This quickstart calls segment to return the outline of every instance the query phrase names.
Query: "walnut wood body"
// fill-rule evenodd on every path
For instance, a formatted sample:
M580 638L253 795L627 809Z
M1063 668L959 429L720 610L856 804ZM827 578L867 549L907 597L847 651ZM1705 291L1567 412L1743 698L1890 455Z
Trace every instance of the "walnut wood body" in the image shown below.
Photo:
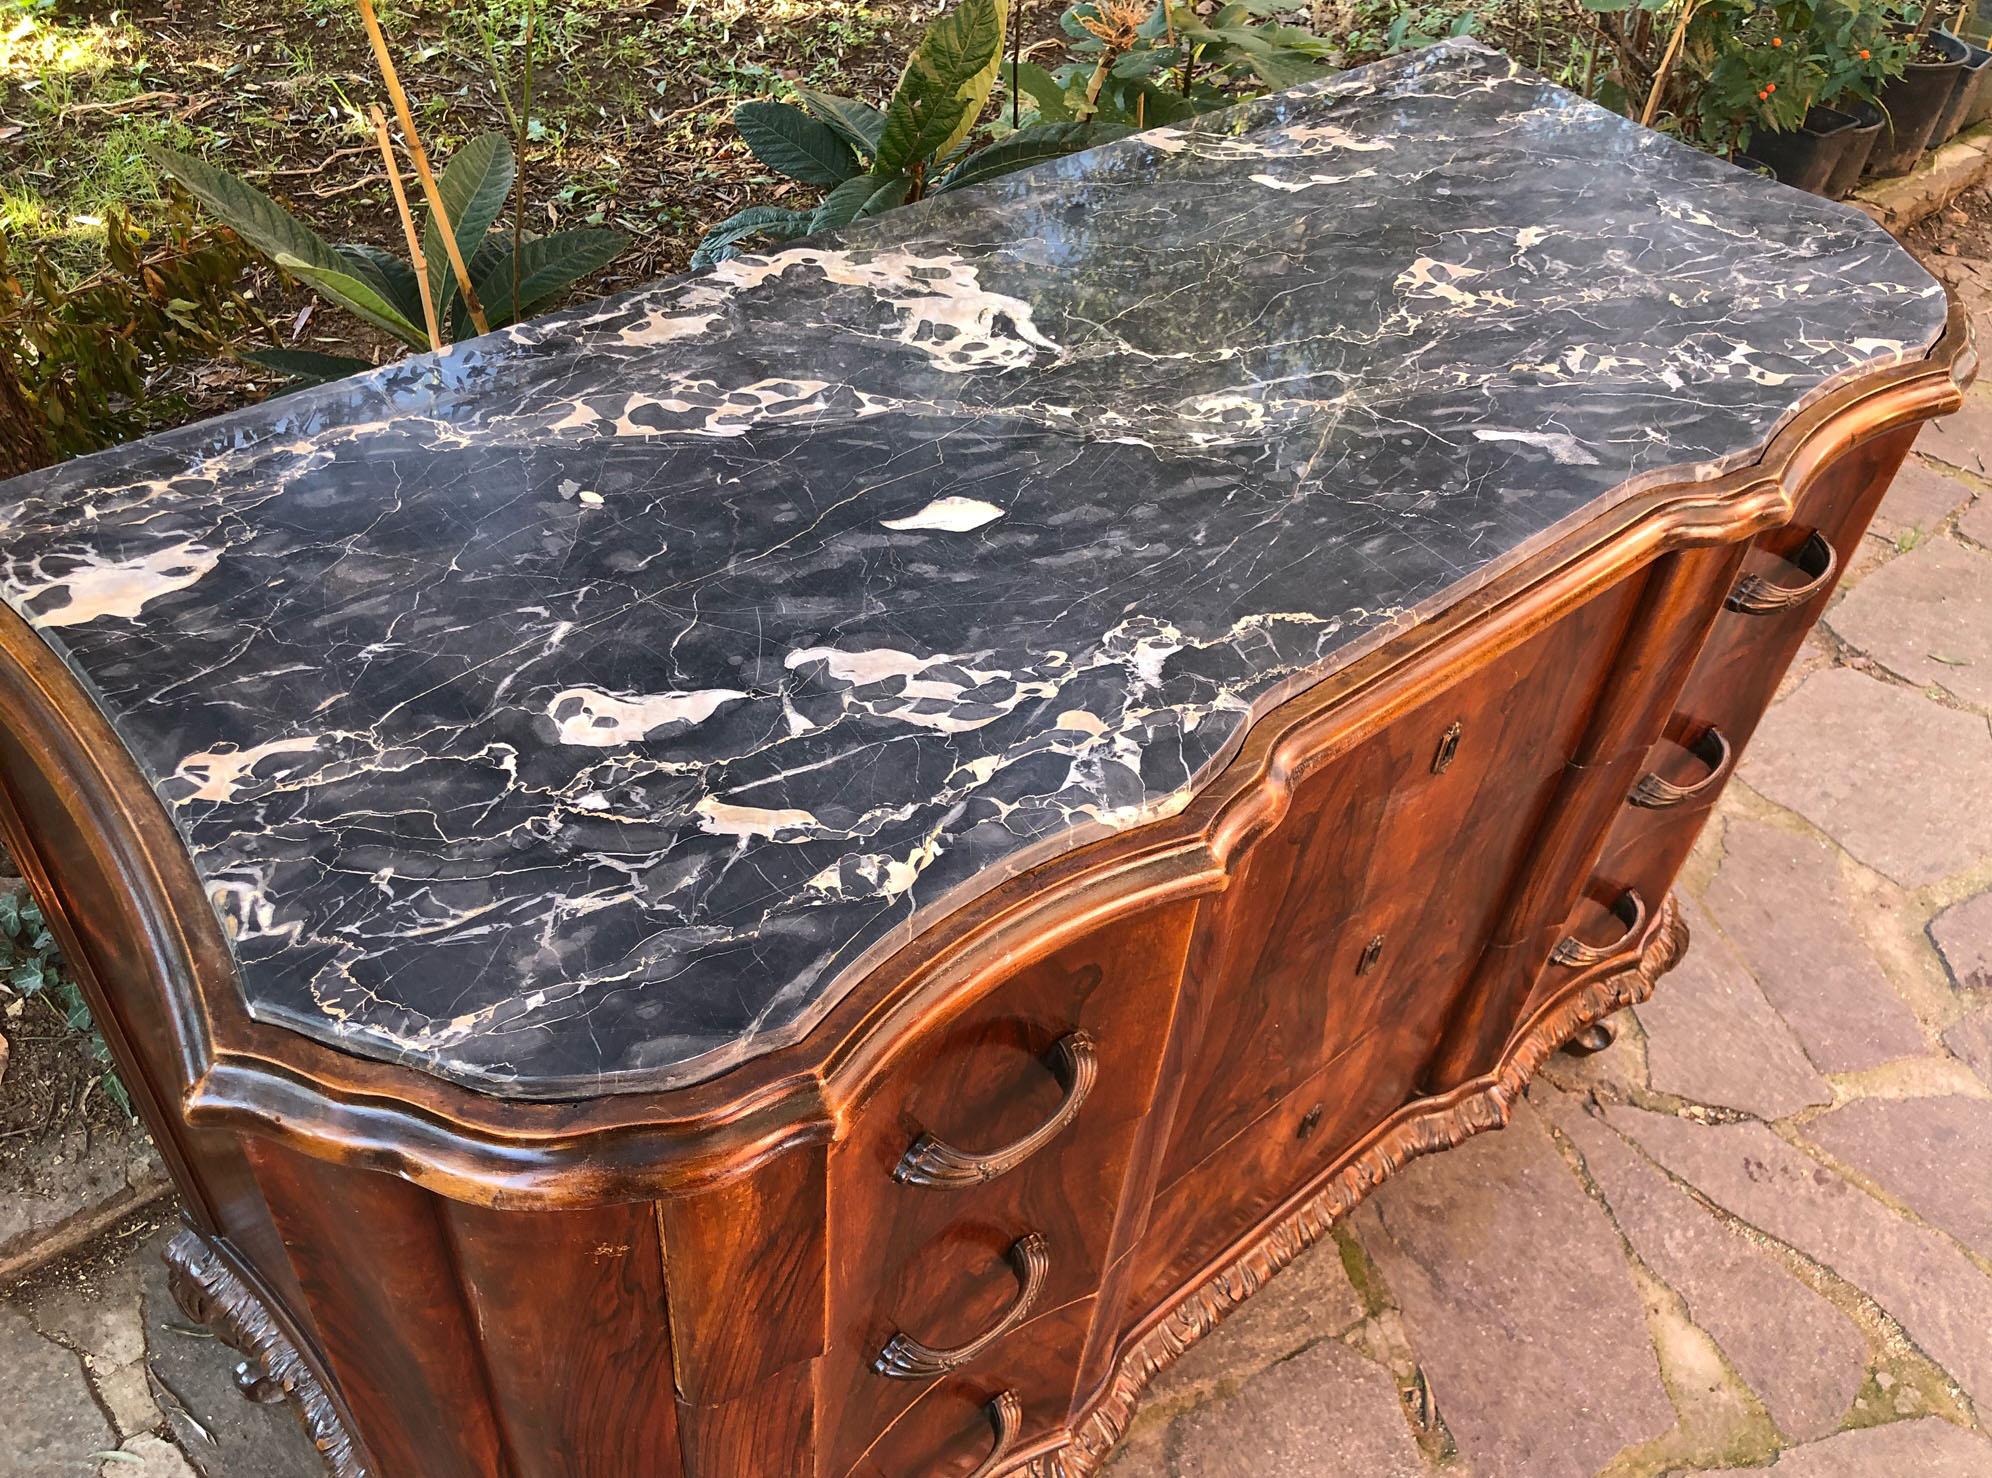
M1146 1380L1405 1159L1501 1123L1527 1076L1561 1040L1646 993L1686 942L1666 890L1923 419L1955 407L1972 358L1957 317L1933 355L1834 391L1794 419L1755 463L1714 482L1660 487L1580 528L1266 716L1185 812L1064 856L1000 887L916 939L843 1001L809 1037L692 1089L574 1103L505 1102L335 1052L247 1018L230 987L228 950L170 822L69 674L14 616L0 617L0 827L40 893L186 1198L191 1228L173 1252L181 1298L245 1353L251 1393L295 1395L334 1471L388 1478L625 1478L1091 1472L1104 1458ZM955 1186L909 1184L901 1161L922 1135L982 1155L1059 1124L1033 1153ZM959 1367L902 1380L874 1368L895 1335L918 1357ZM1074 1113L1076 1074L1059 1044L1084 1040L1093 1072Z

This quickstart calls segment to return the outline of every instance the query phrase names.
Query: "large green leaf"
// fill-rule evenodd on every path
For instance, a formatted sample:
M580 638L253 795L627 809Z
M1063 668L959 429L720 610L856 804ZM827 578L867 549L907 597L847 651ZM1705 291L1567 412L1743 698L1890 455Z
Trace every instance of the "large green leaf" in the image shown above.
M1041 66L1027 62L1014 67L1011 79L1012 89L1031 99L1041 120L1047 123L1072 121L1075 117L1071 102L1057 78Z
M949 190L989 180L1036 164L1084 150L1128 135L1132 130L1120 124L1089 122L1085 123L1047 123L1024 128L967 157L948 176L939 188Z
M825 187L838 185L860 171L852 147L838 131L794 105L777 101L755 101L741 104L733 113L734 123L757 158L771 169L806 184Z
M628 239L623 233L606 228L584 227L565 230L524 241L518 254L518 296L516 316L513 301L513 255L508 244L492 258L487 272L474 283L493 329L525 317L576 282L613 262L627 248ZM459 303L460 322L467 320L467 310Z
M372 277L356 275L349 265L336 269L319 268L300 261L279 256L274 259L278 265L318 292L416 349L430 349L426 327L418 325L402 315Z
M874 171L882 175L909 173L949 154L972 130L996 78L1008 12L1008 0L963 0L931 24L909 61L888 107L874 163Z
M467 267L509 198L515 175L515 162L510 144L501 133L489 132L472 139L456 152L436 182L459 251ZM425 222L422 243L430 291L439 323L450 320L449 306L458 289L439 223L431 212Z
M356 274L371 283L412 323L420 325L423 320L420 291L415 274L410 265L382 248L364 243L341 243L334 248Z
M708 268L738 252L743 242L758 236L767 236L779 240L789 240L804 235L811 229L814 212L767 206L747 207L713 227L701 241L689 264L694 270Z
M151 161L186 188L203 206L257 250L272 258L286 256L309 265L336 270L342 265L333 246L258 189L200 159L155 144L144 149Z
M242 351L242 357L260 366L289 376L294 383L284 388L299 389L332 381L373 368L369 360L296 349L279 347Z
M794 90L805 109L819 121L831 128L867 158L875 155L886 116L877 108L866 102L798 87Z
M300 280L368 322L415 347L428 347L427 332L399 310L372 272L350 260L261 191L199 159L156 145L146 149L149 158L254 248Z
M911 187L911 181L901 175L887 178L866 174L847 181L830 192L818 206L808 227L812 232L841 226L903 204Z

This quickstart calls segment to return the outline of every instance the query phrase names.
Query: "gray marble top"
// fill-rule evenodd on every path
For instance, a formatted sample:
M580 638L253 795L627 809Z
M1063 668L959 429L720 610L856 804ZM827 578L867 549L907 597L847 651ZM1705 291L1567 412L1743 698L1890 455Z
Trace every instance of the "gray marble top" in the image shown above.
M1864 216L1736 171L1559 90L1475 44L1454 42L564 315L70 464L0 487L5 594L89 682L166 801L234 937L246 1002L259 1019L504 1096L557 1097L680 1085L799 1036L877 961L941 913L1046 855L1179 809L1266 708L1641 486L1747 461L1792 410L1857 370L1927 350L1946 318L1940 288Z

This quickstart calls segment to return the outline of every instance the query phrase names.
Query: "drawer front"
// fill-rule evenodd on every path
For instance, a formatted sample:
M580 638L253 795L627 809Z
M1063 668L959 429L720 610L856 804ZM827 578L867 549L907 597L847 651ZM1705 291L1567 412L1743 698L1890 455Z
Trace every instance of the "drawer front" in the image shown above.
M1737 579L1699 654L1660 741L1647 753L1611 831L1590 882L1560 932L1564 951L1543 970L1529 1001L1531 1011L1617 943L1631 947L1630 926L1642 911L1650 920L1684 863L1810 629L1819 620L1914 434L1914 427L1868 442L1825 471L1799 500L1792 522L1757 536L1743 560Z
M1165 1302L1237 1240L1316 1179L1338 1165L1384 1119L1405 1102L1427 1053L1423 1040L1382 1027L1365 1036L1156 1196L1126 1285L1129 1295L1121 1316L1124 1328Z
M1383 1025L1433 1046L1448 1004L1485 944L1532 834L1578 744L1638 592L1629 585L1607 593L1334 759L1298 787L1288 816L1251 853L1196 943L1189 985L1203 1018L1160 1181L1165 1188L1356 1042Z
M979 1370L962 1372L934 1384L849 1471L868 1478L978 1478L1010 1466L1015 1455L1064 1427L1074 1400L1077 1370L1095 1306L1089 1300L1048 1312L1016 1330L995 1348Z
M1020 972L953 1019L925 1031L889 1064L832 1157L829 1192L830 1340L820 1387L833 1471L840 1471L939 1379L986 1372L995 1347L1019 1324L1093 1295L1099 1286L1139 1124L1148 1107L1173 1012L1194 905L1184 902L1108 928Z

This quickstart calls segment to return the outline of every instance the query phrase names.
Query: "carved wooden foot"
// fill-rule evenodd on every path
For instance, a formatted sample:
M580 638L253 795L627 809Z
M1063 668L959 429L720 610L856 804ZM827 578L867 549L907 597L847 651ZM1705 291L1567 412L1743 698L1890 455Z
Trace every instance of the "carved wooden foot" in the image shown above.
M169 1288L182 1311L244 1357L234 1372L237 1385L247 1399L261 1403L294 1400L307 1432L334 1478L370 1478L370 1473L349 1434L340 1411L315 1372L261 1298L218 1251L192 1229L183 1229L173 1238L164 1255L169 1271Z
M1562 1046L1561 1050L1566 1054L1577 1057L1586 1057L1601 1052L1613 1044L1617 1036L1617 1027L1613 1022L1606 1020L1592 1023L1582 1029Z

